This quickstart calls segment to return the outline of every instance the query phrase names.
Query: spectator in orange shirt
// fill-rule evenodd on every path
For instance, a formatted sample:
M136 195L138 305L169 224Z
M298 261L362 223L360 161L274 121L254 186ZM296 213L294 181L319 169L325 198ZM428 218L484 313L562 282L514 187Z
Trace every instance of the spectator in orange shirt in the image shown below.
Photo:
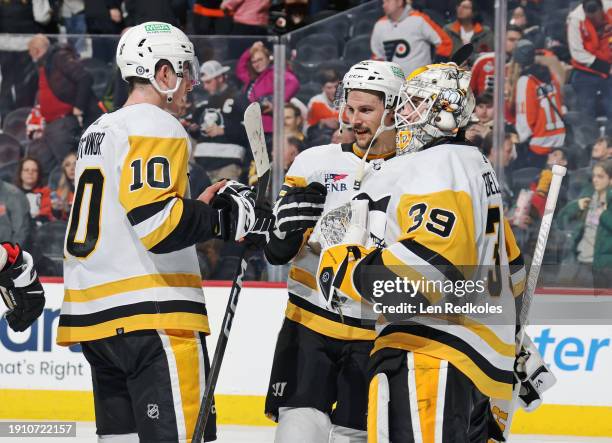
M456 10L457 20L445 26L444 30L449 36L453 43L453 54L466 43L473 43L475 55L479 53L494 51L494 36L490 28L482 24L478 19L478 11L473 0L459 0Z
M318 78L322 92L312 97L308 103L308 127L318 125L322 128L328 128L333 130L337 129L339 125L338 118L338 110L334 108L334 98L339 82L339 75L335 70L327 69L320 72Z

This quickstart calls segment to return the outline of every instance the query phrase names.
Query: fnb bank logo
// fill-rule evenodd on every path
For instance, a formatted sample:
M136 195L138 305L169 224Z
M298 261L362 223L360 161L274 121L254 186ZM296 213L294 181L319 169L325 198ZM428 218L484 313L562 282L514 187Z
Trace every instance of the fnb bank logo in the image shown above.
M347 174L326 173L324 176L324 182L327 192L338 192L347 191L348 189L346 182L343 180L349 175Z
M55 333L57 326L60 309L51 309L45 308L43 313L31 327L24 332L16 333L10 329L6 320L3 316L0 321L0 345L7 350L13 352L39 351L46 352L52 352L55 341ZM81 346L78 345L69 347L72 352L81 352Z

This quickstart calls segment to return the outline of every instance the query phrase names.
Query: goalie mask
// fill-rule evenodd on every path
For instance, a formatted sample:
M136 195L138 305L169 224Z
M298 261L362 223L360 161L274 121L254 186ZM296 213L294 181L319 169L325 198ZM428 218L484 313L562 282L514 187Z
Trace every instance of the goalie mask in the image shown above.
M445 64L434 64L419 68L411 73L401 88L395 115L395 124L397 131L397 151L398 155L419 150L426 144L439 138L455 136L459 130L468 124L475 106L475 101L473 93L470 88L471 72L460 68L454 62Z
M116 61L121 73L122 78L126 80L132 76L149 80L154 88L160 93L166 95L168 103L172 102L174 93L178 90L182 81L189 81L192 87L199 84L199 64L194 52L193 45L185 34L179 29L169 24L161 22L147 22L130 28L121 38L117 48ZM177 82L174 88L163 91L155 79L155 66L161 59L169 62L177 76Z

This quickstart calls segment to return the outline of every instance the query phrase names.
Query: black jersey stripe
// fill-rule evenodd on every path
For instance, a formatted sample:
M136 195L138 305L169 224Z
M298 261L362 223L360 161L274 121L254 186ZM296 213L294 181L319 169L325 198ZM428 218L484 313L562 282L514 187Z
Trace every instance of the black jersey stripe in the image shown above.
M70 327L79 327L94 326L109 321L126 318L132 316L144 314L188 313L196 314L207 315L207 311L204 302L197 302L182 300L174 300L170 301L157 302L151 301L137 303L116 307L101 311L89 314L74 315L60 314L59 326Z
M137 207L128 212L127 216L132 226L134 226L162 211L166 206L174 197L170 197L164 200L151 203Z
M314 314L332 321L354 327L365 329L374 330L375 328L375 320L357 319L346 316L341 317L340 315L321 308L290 292L289 295L289 301L298 307Z
M422 244L412 239L407 239L399 242L408 250L433 266L440 272L450 281L454 282L463 280L464 277L460 270L451 262L442 255L435 251L428 248Z
M436 329L428 326L411 322L405 324L396 324L385 327L378 337L379 338L395 333L405 333L436 341L444 345L454 349L462 353L484 372L488 377L495 381L502 383L513 383L513 372L500 369L494 366L481 354L465 341L458 337L441 330Z

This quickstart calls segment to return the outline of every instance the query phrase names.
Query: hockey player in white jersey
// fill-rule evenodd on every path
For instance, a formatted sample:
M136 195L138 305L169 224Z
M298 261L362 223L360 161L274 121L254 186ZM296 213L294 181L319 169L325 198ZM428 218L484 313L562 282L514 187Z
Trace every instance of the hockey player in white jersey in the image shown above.
M233 240L257 241L255 207L250 188L235 182L220 182L210 187L197 199L190 199L188 180L189 138L179 121L172 116L196 82L198 65L192 44L182 31L166 23L149 22L131 28L120 39L117 51L117 64L129 86L129 96L123 108L101 117L85 131L78 146L74 201L65 241L65 293L59 321L57 340L60 345L80 344L92 370L97 432L100 441L125 443L131 441L190 442L194 428L209 366L204 337L210 332L198 263L194 244L214 237ZM215 440L215 419L208 419L205 441ZM265 211L257 211L265 218Z
M310 148L298 155L288 172L275 207L276 227L264 252L271 264L283 264L292 261L288 281L289 297L284 322L277 341L265 409L267 415L278 422L275 439L277 443L365 442L367 396L367 364L375 335L374 326L375 314L358 300L346 299L325 300L318 290L315 278L321 245L310 235L322 212L337 208L352 200L360 201L381 224L378 230L374 229L369 241L372 246L380 246L384 233L385 207L389 200L389 191L368 195L358 188L363 178L379 174L383 164L395 155L394 111L399 89L405 76L397 64L379 61L365 61L352 66L342 81L344 108L356 138L355 144L332 144Z
M399 156L387 162L376 180L364 181L363 190L369 193L380 187L393 190L387 210L386 248L376 249L347 238L323 251L317 277L322 292L329 298L366 299L380 314L378 332L372 356L368 414L368 442L484 442L490 437L501 438L500 430L490 415L489 398L511 399L515 356L515 302L519 302L524 276L520 254L503 216L503 209L495 174L487 159L464 139L463 130L474 108L474 97L469 88L470 74L450 63L426 66L413 71L402 88L396 116ZM481 293L474 290L465 299L456 289L469 282L485 289ZM467 305L474 305L484 315L474 315Z

